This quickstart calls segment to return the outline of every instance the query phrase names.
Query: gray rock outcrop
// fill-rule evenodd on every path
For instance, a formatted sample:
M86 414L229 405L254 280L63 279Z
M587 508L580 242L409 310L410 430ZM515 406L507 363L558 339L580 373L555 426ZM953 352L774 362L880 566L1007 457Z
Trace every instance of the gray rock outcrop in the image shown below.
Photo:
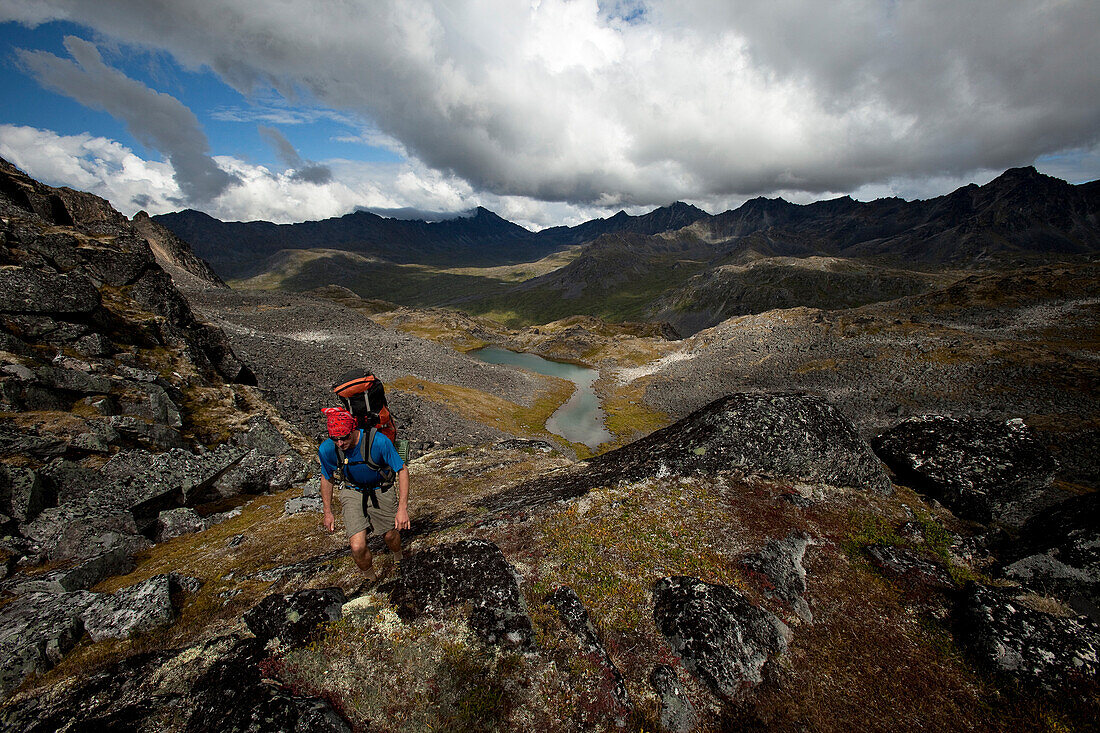
M728 699L736 698L744 689L761 682L763 666L773 657L785 651L792 636L790 629L776 616L755 606L736 590L731 587L707 583L695 578L679 576L660 579L654 586L654 620L658 629L666 638L675 653L681 657L685 666L717 696Z
M23 580L17 579L11 591L17 595L40 591L58 594L90 589L106 578L125 574L133 570L135 563L131 553L125 547L118 547L84 561L74 563L69 566L39 574Z
M759 551L742 559L742 565L748 570L760 573L770 582L771 588L768 593L786 602L803 622L812 623L813 616L809 606L803 597L806 590L806 571L802 563L807 548L814 540L804 532L792 532L788 537L778 540L772 540Z
M173 603L173 590L197 591L199 581L172 573L156 576L113 593L97 593L83 590L57 592L70 578L58 578L36 590L29 584L20 589L22 593L12 602L0 607L0 694L6 695L18 686L28 675L44 673L61 660L86 633L95 641L111 638L122 639L139 632L169 625L176 619L177 610ZM86 563L82 580L88 582Z
M83 611L96 600L96 594L84 591L59 595L48 592L35 592L22 596L0 608L0 694L6 695L16 688L31 674L40 674L47 671L72 649L84 634Z
M1090 616L1094 622L1100 623L1100 493L1095 492L1072 498L1032 519L1021 529L1019 539L1008 548L1003 570L1004 575L1036 591L1056 596L1079 612Z
M566 627L578 637L583 653L594 659L601 670L613 698L613 704L610 708L619 707L620 725L624 725L632 707L623 676L610 658L580 599L572 589L564 586L547 595L544 601L555 608Z
M94 642L109 638L125 638L135 633L169 625L175 620L176 612L171 599L172 578L164 573L100 598L86 609L82 616L84 627Z
M1057 465L1050 452L1020 419L1001 421L969 417L959 418L940 415L927 415L908 419L874 439L874 451L898 476L900 480L941 501L959 516L985 523L994 521L1018 528L1031 516L1058 498L1050 491Z

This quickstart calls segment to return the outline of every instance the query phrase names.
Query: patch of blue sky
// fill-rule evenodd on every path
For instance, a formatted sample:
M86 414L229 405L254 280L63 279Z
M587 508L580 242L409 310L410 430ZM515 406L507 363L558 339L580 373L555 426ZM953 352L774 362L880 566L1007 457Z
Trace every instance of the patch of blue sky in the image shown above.
M642 0L606 0L599 3L600 12L604 17L631 25L641 24L648 19L648 9Z

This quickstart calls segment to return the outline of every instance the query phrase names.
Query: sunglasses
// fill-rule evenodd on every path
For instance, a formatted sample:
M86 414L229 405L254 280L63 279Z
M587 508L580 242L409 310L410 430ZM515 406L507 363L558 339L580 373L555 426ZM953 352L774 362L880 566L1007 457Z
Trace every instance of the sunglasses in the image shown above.
M334 441L345 441L350 439L355 431L354 430L343 436L333 436Z

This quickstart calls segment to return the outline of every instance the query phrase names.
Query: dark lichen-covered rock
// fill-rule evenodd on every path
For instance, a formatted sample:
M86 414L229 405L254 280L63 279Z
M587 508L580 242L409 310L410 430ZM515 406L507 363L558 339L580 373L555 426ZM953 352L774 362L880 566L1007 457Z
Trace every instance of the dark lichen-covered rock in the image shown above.
M802 393L741 393L722 398L674 424L618 451L604 455L590 461L596 471L605 463L620 467L635 479L667 472L680 475L707 474L728 470L766 474L782 478L864 489L888 494L892 487L883 467L849 421L832 405L818 396Z
M593 658L601 669L614 701L613 707L618 707L621 724L625 725L626 717L631 709L630 699L625 684L624 678L612 661L601 641L587 611L574 591L570 588L563 586L546 596L544 601L556 609L566 627L578 637L583 652ZM597 690L595 694L601 694L603 690Z
M811 623L813 619L812 613L803 596L806 590L806 571L802 563L807 548L814 540L804 532L793 532L784 539L770 541L758 552L743 559L741 564L748 570L760 573L770 582L771 588L766 592L786 602L803 622Z
M986 587L972 582L967 585L960 608L961 626L964 639L980 662L995 672L1052 688L1084 679L1095 679L1100 671L1100 627L1086 617L1062 617L1027 607L1013 590Z
M685 418L638 441L586 461L582 469L567 478L552 476L523 483L478 503L497 512L527 509L581 496L592 488L653 477L711 475L725 471L765 474L789 480L856 488L886 495L894 490L884 467L846 417L824 399L807 393L738 393L721 398Z
M52 668L84 635L84 625L81 617L86 608L97 600L96 594L84 591L59 595L46 592L30 593L0 607L0 695L6 695L16 688L31 674L40 674Z
M1072 498L1033 518L1022 528L1016 541L1007 545L1004 574L1032 589L1058 597L1079 612L1089 615L1095 622L1100 623L1100 493L1094 492Z
M282 645L295 646L304 643L319 626L340 619L341 607L347 600L341 588L331 587L319 589L309 589L289 594L273 594L268 596L244 615L243 619L250 631L265 642L277 637Z
M42 481L37 473L27 468L11 467L0 463L0 511L20 522L30 521L49 505L52 497L48 486Z
M926 415L906 420L873 440L874 450L901 480L941 501L959 516L981 522L996 521L1016 528L1052 501L1051 486L1057 466L1050 452L1020 419L1001 421L971 417L957 418L939 415Z
M77 272L67 273L48 272L36 268L7 266L0 268L0 312L63 315L89 314L100 306L100 294L91 280Z
M322 733L348 733L351 727L322 699L296 696L264 680L260 664L266 656L262 640L226 635L190 647L136 655L58 683L45 694L23 694L0 711L0 728L28 733L51 733L58 730L223 731L238 733L267 733L271 731L306 731Z
M695 730L698 723L698 715L694 706L683 691L675 671L667 665L658 665L652 670L649 680L659 697L660 729L669 733L689 733Z
M733 588L704 582L696 578L678 576L660 579L654 586L654 620L658 629L668 640L674 652L682 658L685 666L719 697L733 699L744 689L761 682L763 668L770 658L785 651L791 637L790 629L776 616L755 606Z
M487 643L526 648L534 647L534 633L524 600L519 588L516 571L507 561L497 545L483 540L466 540L421 551L403 561L397 579L386 585L393 603L403 617L410 619L425 613L439 612L452 607L467 604L471 606L470 627Z

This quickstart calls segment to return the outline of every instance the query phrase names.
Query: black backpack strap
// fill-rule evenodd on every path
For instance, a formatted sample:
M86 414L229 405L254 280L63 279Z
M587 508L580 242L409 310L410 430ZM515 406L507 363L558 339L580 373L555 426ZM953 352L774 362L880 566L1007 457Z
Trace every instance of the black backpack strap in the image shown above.
M371 453L374 441L377 431L376 427L370 428L368 440L364 441L360 440L360 451L363 462L370 468L378 473L382 472L381 467L372 460Z

